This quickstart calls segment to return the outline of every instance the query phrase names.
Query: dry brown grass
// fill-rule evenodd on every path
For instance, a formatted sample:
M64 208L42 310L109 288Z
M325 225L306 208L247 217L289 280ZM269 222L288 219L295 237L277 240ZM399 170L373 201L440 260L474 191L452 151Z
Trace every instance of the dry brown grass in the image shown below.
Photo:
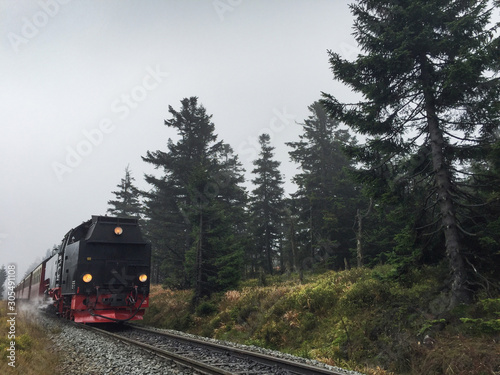
M230 290L225 293L219 305L220 312L221 311L227 311L230 309L241 299L242 295L243 294L236 290Z
M430 347L419 345L415 350L416 355L413 361L413 365L412 374L442 375L495 375L500 374L500 342L494 341L491 337L479 338L468 338L462 335L450 336L452 335L443 335L436 339L434 344Z
M384 369L378 366L374 368L366 367L365 368L361 370L364 374L369 375L395 375L393 372L387 371Z
M36 323L36 313L28 308L19 301L17 308L15 340L16 346L15 367L9 366L7 356L8 349L11 341L8 336L9 325L7 321L6 308L6 301L0 301L0 349L2 353L0 360L0 374L41 375L52 375L57 374L56 368L60 358L50 350L50 342L45 331Z

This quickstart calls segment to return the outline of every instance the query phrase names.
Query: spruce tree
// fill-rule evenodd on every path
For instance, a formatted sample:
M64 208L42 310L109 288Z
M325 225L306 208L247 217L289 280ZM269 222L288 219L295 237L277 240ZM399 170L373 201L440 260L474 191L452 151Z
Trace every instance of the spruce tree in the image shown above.
M171 180L165 177L157 178L151 175L146 175L146 179L153 187L148 191L143 193L145 200L144 216L146 233L152 244L152 279L157 283L162 283L166 286L174 288L185 288L189 286L189 281L184 268L185 264L185 249L190 246L189 221L180 207L184 204L185 192Z
M466 236L467 247L474 249L474 265L477 271L481 276L477 282L477 284L482 286L487 292L494 289L490 287L496 284L497 290L500 289L500 276L498 272L498 266L500 263L500 253L498 250L500 247L500 136L496 142L492 144L487 153L484 160L472 164L468 174L467 183L470 194L479 195L479 202L487 202L474 207L473 215L469 215L463 225L466 231L476 234L475 236Z
M327 115L321 103L315 102L308 108L312 114L301 125L303 129L303 134L299 135L300 141L287 143L292 149L289 153L291 160L299 164L301 172L294 176L293 181L298 185L298 190L293 196L300 208L301 242L308 245L301 247L308 250L302 254L302 258L309 258L308 266L322 259L326 260L332 267L339 268L344 267L345 261L351 257L350 249L355 247L354 236L352 226L356 213L357 200L360 196L355 184L350 179L348 173L353 167L353 163L343 152L344 147L357 142L347 130L340 128L337 120Z
M140 191L134 186L133 181L135 180L131 175L129 166L127 166L125 170L125 176L117 186L120 190L111 192L116 196L116 200L108 200L108 205L112 206L106 211L112 215L122 217L140 217L142 208L140 200Z
M176 143L170 138L167 143L167 150L148 151L143 159L164 173L159 177L152 174L145 176L146 182L152 185L152 189L145 193L146 205L147 230L153 245L152 262L160 280L168 287L185 288L192 286L192 281L186 271L186 251L191 248L192 242L191 234L192 226L189 208L197 201L190 192L190 187L193 183L191 176L202 163L210 158L208 147L215 139L213 134L214 126L210 121L210 117L202 106L198 106L197 98L188 98L181 100L182 106L181 111L177 111L170 105L168 109L172 118L164 121L165 125L177 131L179 139Z
M342 103L332 95L325 94L324 102L330 114L366 136L366 143L351 152L365 165L367 177L379 177L410 186L417 181L430 181L425 207L437 208L436 229L444 235L446 253L452 278L449 308L470 300L469 278L467 274L465 252L474 250L465 248L462 226L463 216L460 208L468 199L461 184L463 167L480 156L484 147L492 142L493 134L499 123L499 80L491 75L498 70L499 42L489 25L492 9L488 7L488 1L420 0L361 0L350 6L355 19L354 27L356 39L362 51L355 61L347 61L338 54L330 51L330 63L335 78L349 86L363 97L361 102L352 104Z
M256 264L264 269L267 273L272 274L274 266L278 260L279 250L282 234L283 211L284 207L283 198L284 193L282 176L279 170L280 162L273 160L273 153L274 147L270 146L270 137L267 133L259 136L259 142L261 149L258 159L253 162L255 168L251 172L257 176L251 182L256 186L252 193L250 201L250 209L253 220L253 232L255 239L255 253L254 260Z
M282 249L283 255L282 257L286 272L290 272L292 271L296 272L300 270L299 263L299 251L300 253L298 237L299 236L298 225L300 215L295 200L291 198L284 199L283 222L283 245Z
M155 247L156 261L161 263L160 271L166 285L180 287L195 287L195 304L203 297L217 291L235 286L241 274L244 236L241 224L244 220L245 190L238 185L243 181L241 165L229 146L222 141L218 141L211 118L196 97L182 99L179 112L169 105L170 118L164 124L176 130L179 138L176 143L169 139L166 152L160 150L153 152L148 151L143 160L162 170L164 174L160 177L148 174L145 180L154 187L146 195L148 225Z

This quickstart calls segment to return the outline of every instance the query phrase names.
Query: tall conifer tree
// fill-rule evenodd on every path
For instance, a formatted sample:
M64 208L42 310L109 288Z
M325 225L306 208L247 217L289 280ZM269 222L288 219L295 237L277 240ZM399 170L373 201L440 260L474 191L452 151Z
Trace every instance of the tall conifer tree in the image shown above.
M303 133L299 135L300 141L287 143L292 149L289 153L291 159L300 165L301 171L293 179L299 188L293 196L300 208L300 221L303 228L301 242L307 244L307 253L301 256L316 259L326 258L337 268L344 267L344 258L350 258L350 249L355 247L354 236L352 229L352 224L356 215L356 203L360 193L348 176L348 171L353 168L352 163L343 152L344 146L357 142L347 130L339 128L339 122L328 116L321 103L315 101L309 108L311 115L302 123Z
M112 206L106 211L112 215L123 217L140 217L142 209L142 205L140 201L140 191L134 186L133 181L135 180L131 175L129 167L128 165L125 170L125 176L117 186L120 190L111 192L116 196L116 199L108 201L108 205Z
M280 162L273 160L273 153L274 147L270 146L270 137L267 133L259 136L259 143L261 147L259 158L253 162L255 169L251 172L257 176L252 181L256 187L252 192L250 209L253 219L253 228L255 239L255 256L257 263L268 273L272 274L274 266L278 258L282 232L281 228L283 220L284 210L283 195L284 193L282 176L279 170Z
M492 142L494 130L499 126L499 79L492 79L492 72L498 71L499 43L489 25L492 9L488 9L489 1L423 0L361 0L350 6L355 19L355 37L362 51L354 62L345 60L338 53L330 52L330 61L334 77L348 85L363 96L363 101L356 104L343 104L331 95L325 95L324 102L330 113L367 137L366 144L354 150L352 154L365 163L367 176L413 181L417 175L421 181L427 177L431 183L426 207L438 207L437 227L444 236L446 252L452 277L450 307L470 300L459 201L466 199L460 184L462 178L460 166L479 156L483 147Z
M147 208L148 226L156 249L158 261L162 264L161 271L167 285L181 287L195 287L195 303L203 297L213 292L235 286L241 274L243 251L243 231L240 223L244 222L243 212L246 196L245 191L239 185L243 180L241 165L229 146L218 139L211 118L195 96L181 100L181 109L178 111L169 106L171 119L164 121L166 125L176 130L179 138L176 142L168 140L167 151L148 152L143 160L164 171L164 175L160 177L147 175L145 180L154 187L147 195Z

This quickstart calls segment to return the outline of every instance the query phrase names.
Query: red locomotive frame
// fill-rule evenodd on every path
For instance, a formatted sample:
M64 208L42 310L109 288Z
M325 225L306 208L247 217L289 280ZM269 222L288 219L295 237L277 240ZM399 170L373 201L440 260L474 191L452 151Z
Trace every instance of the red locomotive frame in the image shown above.
M122 322L132 320L141 320L149 303L149 280L151 249L150 244L143 240L137 219L121 218L102 216L93 216L92 219L69 231L59 248L26 276L15 288L17 298L51 304L59 316L82 323Z

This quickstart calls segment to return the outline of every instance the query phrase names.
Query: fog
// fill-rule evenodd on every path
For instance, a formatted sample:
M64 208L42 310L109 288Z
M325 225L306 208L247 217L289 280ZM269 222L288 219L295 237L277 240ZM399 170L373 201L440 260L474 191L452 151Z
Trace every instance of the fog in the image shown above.
M326 0L258 0L96 1L41 0L37 1L1 0L0 103L1 122L0 151L0 264L17 264L19 279L36 258L41 259L49 248L59 243L66 232L95 215L107 213L108 203L128 164L137 187L149 189L142 175L154 172L141 158L149 150L165 150L169 138L175 138L175 133L164 125L164 119L169 118L168 105L180 109L180 99L196 95L212 117L218 137L231 145L245 167L247 181L251 179L252 162L258 155L257 137L263 132L269 133L284 175L288 194L295 189L291 181L297 167L289 161L287 142L297 140L301 123L309 114L307 107L320 97L322 91L333 94L343 100L349 100L353 94L334 80L329 68L327 50L332 49L347 58L354 58L358 52L352 34L352 18L346 2Z

